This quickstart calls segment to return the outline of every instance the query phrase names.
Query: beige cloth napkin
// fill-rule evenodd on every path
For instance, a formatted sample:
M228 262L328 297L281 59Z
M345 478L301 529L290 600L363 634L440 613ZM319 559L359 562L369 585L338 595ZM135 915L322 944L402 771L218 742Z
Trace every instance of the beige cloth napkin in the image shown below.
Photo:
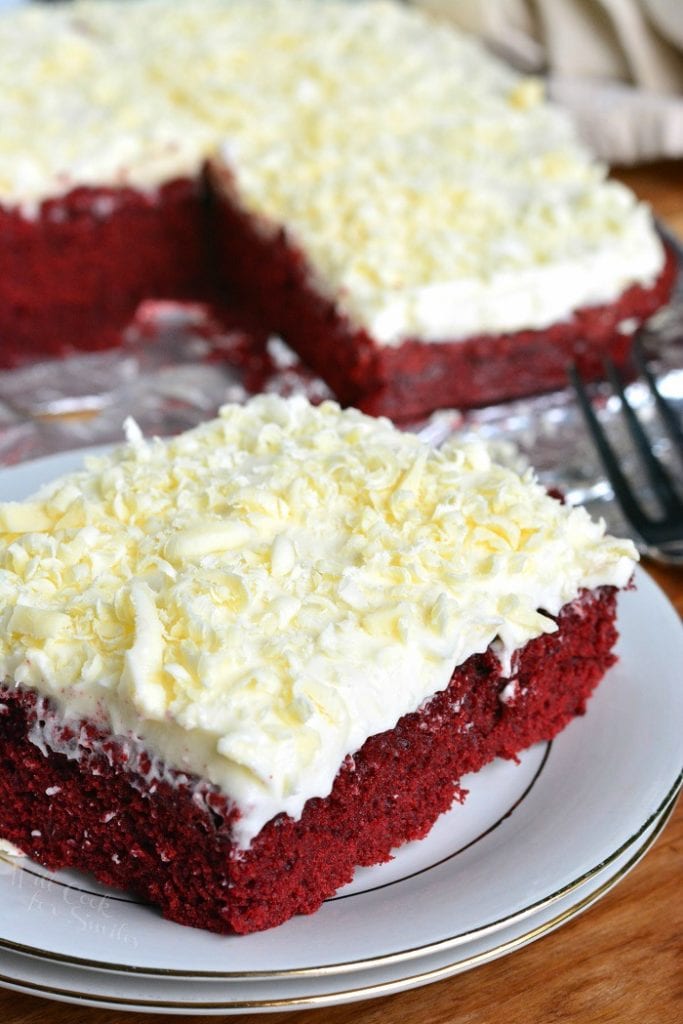
M523 71L547 75L549 95L571 109L582 136L598 155L612 164L629 164L661 158L683 156L683 0L415 0L416 4L482 37L489 47Z

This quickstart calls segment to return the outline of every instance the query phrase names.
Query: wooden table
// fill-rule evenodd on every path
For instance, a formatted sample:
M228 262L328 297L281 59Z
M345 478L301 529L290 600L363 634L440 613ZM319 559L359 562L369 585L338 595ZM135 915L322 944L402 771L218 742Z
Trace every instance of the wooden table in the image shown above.
M400 1024L409 1020L418 1024L613 1024L680 1024L683 1020L683 800L667 828L647 857L622 883L591 910L558 931L508 957L434 985L400 995L339 1007L262 1016L248 1015L232 1019L253 1024L267 1020L273 1024ZM89 1009L50 1002L0 989L0 1024L140 1024L147 1020L175 1022L183 1018ZM683 161L623 172L619 176L651 203L658 214L683 238ZM683 616L683 571L646 566ZM216 1017L196 1017L196 1022L216 1021Z

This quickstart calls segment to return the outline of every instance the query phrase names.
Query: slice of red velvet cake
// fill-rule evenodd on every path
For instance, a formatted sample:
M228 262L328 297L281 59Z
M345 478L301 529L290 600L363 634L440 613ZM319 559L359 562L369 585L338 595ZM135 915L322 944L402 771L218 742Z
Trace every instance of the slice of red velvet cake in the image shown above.
M399 844L424 836L438 816L463 796L458 780L498 756L511 758L531 743L552 737L577 714L614 658L616 589L630 580L635 556L631 543L611 538L581 510L563 507L532 479L493 464L485 446L447 444L438 451L389 424L328 402L315 409L304 400L260 397L168 442L144 440L131 423L128 445L23 502L0 506L0 836L49 867L74 866L147 899L176 921L222 932L259 930L314 910L361 866L385 861Z
M406 419L443 406L470 407L564 386L567 362L578 357L585 376L599 376L606 353L622 365L637 325L668 299L674 272L646 210L578 145L566 116L543 100L539 83L505 68L477 44L402 3L327 0L119 0L70 3L36 6L0 17L0 363L117 343L142 298L208 299L240 303L268 330L279 332L346 404Z

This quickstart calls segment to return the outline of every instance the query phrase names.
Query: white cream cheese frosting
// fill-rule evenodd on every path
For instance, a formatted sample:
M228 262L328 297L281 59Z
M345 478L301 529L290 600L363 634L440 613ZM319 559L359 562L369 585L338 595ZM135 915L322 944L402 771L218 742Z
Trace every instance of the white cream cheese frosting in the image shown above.
M605 181L605 172L576 140L567 116L544 101L539 83L507 69L473 41L401 4L378 0L352 4L333 0L143 0L135 3L84 2L23 10L0 18L0 202L34 213L41 200L79 185L129 185L148 190L173 177L195 175L204 159L219 151L237 202L257 217L266 231L285 227L290 239L304 250L314 282L356 326L366 328L380 344L396 345L409 336L436 343L479 334L547 327L580 307L611 302L633 283L652 284L663 264L663 250L647 211L623 185Z
M0 677L48 696L67 719L91 718L117 734L139 739L155 758L220 787L242 809L235 839L244 847L269 819L282 810L297 818L309 797L326 796L345 757L446 686L455 666L494 642L504 664L530 639L557 628L552 617L584 588L628 583L636 555L631 542L613 539L581 509L569 509L552 499L534 479L495 465L483 444L436 449L380 420L327 402L315 409L303 399L261 396L242 406L225 406L217 419L168 441L147 440L130 424L128 444L103 457L89 457L84 471L61 478L27 501L0 505Z

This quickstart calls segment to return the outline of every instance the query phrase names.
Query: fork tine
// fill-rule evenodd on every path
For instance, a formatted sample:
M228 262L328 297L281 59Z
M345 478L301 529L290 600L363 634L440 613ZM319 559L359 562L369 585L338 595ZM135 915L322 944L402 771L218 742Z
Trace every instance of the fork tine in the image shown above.
M651 443L628 399L621 381L611 360L606 357L605 368L613 389L620 399L625 421L637 452L653 489L666 513L673 515L683 513L683 505L675 490L669 475L651 450Z
M600 424L576 365L572 364L569 368L569 375L583 413L586 423L613 489L616 498L626 516L639 533L647 529L648 523L626 477L622 471L615 453Z
M637 335L633 347L634 360L639 371L645 379L659 414L673 443L677 448L683 458L683 429L672 408L660 392L653 374L646 362L642 346L642 339Z

